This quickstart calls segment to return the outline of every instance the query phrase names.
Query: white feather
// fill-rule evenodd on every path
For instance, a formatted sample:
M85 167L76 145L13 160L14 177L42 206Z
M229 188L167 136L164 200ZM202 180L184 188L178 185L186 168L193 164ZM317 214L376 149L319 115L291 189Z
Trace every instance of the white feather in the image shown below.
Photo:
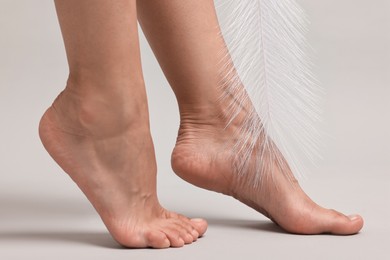
M311 64L307 54L307 45L305 39L307 20L304 12L294 0L216 0L216 6L219 17L223 37L228 47L228 53L223 53L221 71L224 80L220 83L224 94L221 98L222 103L230 99L227 112L229 125L236 120L242 110L246 109L246 117L235 137L237 141L233 152L236 156L235 163L239 174L244 175L249 170L255 170L257 174L251 181L258 185L265 173L273 172L276 166L283 170L287 167L300 176L305 171L304 166L307 162L301 156L305 156L313 161L319 157L318 148L319 134L314 125L319 121L318 97L321 92L311 72Z

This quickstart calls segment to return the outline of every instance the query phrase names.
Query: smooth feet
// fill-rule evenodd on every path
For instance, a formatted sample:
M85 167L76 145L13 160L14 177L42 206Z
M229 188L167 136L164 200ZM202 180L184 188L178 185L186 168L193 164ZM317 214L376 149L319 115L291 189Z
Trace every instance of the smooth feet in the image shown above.
M107 100L98 96L94 98L83 98L71 90L65 90L45 113L40 122L40 136L45 147L51 156L77 184L95 208L115 240L125 247L136 248L152 247L156 248L179 247L196 241L207 230L207 223L201 219L190 219L166 210L159 204L156 192L156 166L153 145L149 130L147 116L142 113L131 113L131 111L143 111L144 104L126 111L127 105ZM231 150L229 146L234 144L231 136L240 124L232 124L230 128L224 129L226 123L220 116L220 112L215 105L181 111L181 123L177 143L172 155L172 165L175 172L182 178L197 186L232 196L268 217L289 232L300 234L313 234L328 233L346 235L358 233L363 225L363 219L359 216L346 216L338 212L320 207L305 194L290 172L282 173L275 171L272 178L263 178L262 185L256 187L249 181L256 172L247 172L244 178L237 176L233 171Z
M109 104L107 98L82 98L76 93L66 89L45 113L41 120L39 130L41 139L46 149L53 158L76 183L84 193L95 208L115 240L125 247L137 248L150 247L156 248L179 247L193 242L205 233L208 224L203 220L191 220L178 214L168 211L159 205L156 193L156 166L152 141L149 131L147 116L141 119L143 108L126 111L117 108L126 106L117 106L122 102L110 100Z
M172 155L172 165L175 172L183 179L197 186L232 196L266 216L275 222L288 232L299 234L313 234L328 233L342 235L356 234L363 227L363 220L359 215L346 216L336 211L323 208L312 201L301 188L291 172L279 172L276 167L271 177L263 178L260 186L255 186L252 182L255 172L245 172L241 178L234 172L232 149L234 142L231 138L241 123L232 124L229 128L225 129L226 121L220 117L224 109L218 110L218 105L214 104L209 106L203 106L197 109L192 108L184 109L182 105L181 122L177 143ZM236 121L245 116L244 109Z

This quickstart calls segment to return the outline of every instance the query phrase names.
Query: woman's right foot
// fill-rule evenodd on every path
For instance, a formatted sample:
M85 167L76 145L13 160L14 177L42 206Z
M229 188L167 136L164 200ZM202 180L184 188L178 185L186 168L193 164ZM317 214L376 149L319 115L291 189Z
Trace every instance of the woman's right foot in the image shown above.
M148 111L145 107L126 111L122 109L127 104L112 100L108 103L109 96L94 96L93 100L90 93L83 98L78 93L67 88L55 101L42 117L40 124L39 131L42 142L46 149L53 158L76 183L84 193L97 211L111 234L117 242L126 247L137 248L151 247L156 248L179 247L191 243L204 234L207 228L207 224L204 220L198 219L191 220L178 214L170 212L160 206L156 193L156 165L153 145L149 130L148 116L139 111Z
M255 165L256 159L255 154L251 157L246 171L240 174L236 172L234 148L236 141L231 137L236 135L247 115L244 108L228 128L224 115L225 107L220 107L216 98L214 103L195 109L193 104L186 109L181 110L181 122L176 145L172 155L172 165L175 172L183 179L197 186L231 196L261 213L275 222L288 232L299 234L312 234L329 233L341 235L347 235L354 234L360 231L363 225L363 219L358 215L347 216L334 210L326 209L313 202L301 188L288 167L284 167L283 172L278 165L278 161L271 156L262 156L262 163L274 166L271 172L262 172L260 185L253 185L258 177ZM252 137L242 135L237 137L243 139ZM287 164L281 154L279 160Z

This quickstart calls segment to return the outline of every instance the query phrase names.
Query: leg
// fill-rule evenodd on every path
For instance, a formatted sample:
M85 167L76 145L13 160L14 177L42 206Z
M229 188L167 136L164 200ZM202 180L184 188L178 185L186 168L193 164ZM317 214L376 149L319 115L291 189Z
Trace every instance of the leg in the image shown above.
M198 186L232 196L267 216L289 232L304 234L314 234L328 232L335 234L355 234L362 228L363 221L360 216L346 216L333 210L324 209L316 204L305 194L296 181L291 182L292 173L274 174L273 179L264 178L261 186L256 188L245 180L246 178L235 175L231 163L227 158L231 158L228 149L223 149L227 142L234 142L229 138L240 124L243 117L238 116L227 130L222 130L226 123L224 113L226 107L216 100L221 96L222 89L217 87L221 79L218 64L221 51L226 50L223 40L216 36L219 32L218 23L212 0L201 1L193 0L182 1L178 0L138 0L137 6L142 27L178 99L181 117L181 123L177 143L172 156L172 166L176 173L184 179ZM245 176L249 179L255 172L247 172ZM241 113L245 115L247 110L243 109Z
M100 0L56 0L56 7L65 43L69 65L70 73L66 88L57 98L41 119L40 126L40 136L45 147L52 157L77 184L93 205L114 238L121 244L128 247L148 247L163 248L171 246L177 247L194 241L205 232L206 224L203 220L191 220L183 216L168 211L160 206L156 193L156 165L153 145L150 133L147 102L140 61L136 14L136 0L118 0L114 1Z

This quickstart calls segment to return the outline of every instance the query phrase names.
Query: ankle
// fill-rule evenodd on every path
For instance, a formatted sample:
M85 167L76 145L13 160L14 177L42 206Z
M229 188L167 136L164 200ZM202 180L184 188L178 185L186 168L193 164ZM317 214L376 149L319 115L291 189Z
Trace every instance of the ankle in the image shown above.
M248 120L248 116L257 116L253 112L251 107L245 106L247 107L242 106L238 108L235 104L227 104L227 102L222 101L218 100L216 102L204 105L191 106L187 105L180 105L180 117L182 126L209 126L213 128L213 129L228 130L228 132L235 131L242 127L245 120Z
M127 92L127 88L131 89L131 87L124 85L121 90L117 85L113 84L112 90L108 90L110 86L101 86L101 82L94 85L90 82L76 83L69 80L66 88L57 98L54 102L51 108L53 112L55 119L65 130L75 134L100 136L105 135L111 135L131 129L138 129L149 130L148 112L146 101L142 101L142 94L138 99L136 95Z

